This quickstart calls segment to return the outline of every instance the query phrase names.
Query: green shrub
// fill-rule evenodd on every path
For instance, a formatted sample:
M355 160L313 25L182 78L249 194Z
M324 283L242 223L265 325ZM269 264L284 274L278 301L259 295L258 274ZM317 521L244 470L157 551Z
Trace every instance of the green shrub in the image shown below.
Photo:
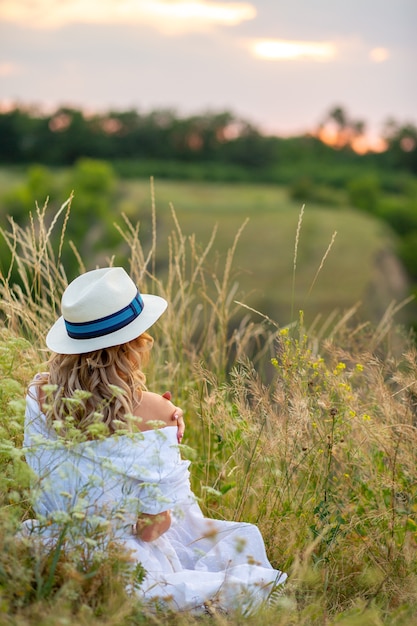
M380 201L378 209L378 214L384 221L388 223L393 230L401 236L407 236L412 231L417 229L417 205L411 200L404 197L387 197Z
M289 189L289 194L292 199L305 203L316 203L321 205L334 207L340 205L343 201L338 190L327 185L314 183L310 177L301 177L294 180Z
M33 165L28 168L26 180L22 183L11 189L3 195L2 202L7 213L12 216L17 222L21 222L26 219L29 211L33 210L36 202L41 208L49 197L52 202L56 196L56 186L54 183L54 178L50 170L44 166L40 165Z
M378 208L378 205L381 193L380 184L378 178L372 175L365 175L365 176L354 178L348 184L347 189L348 187L349 200L352 206L370 213L375 214Z
M378 206L378 202L380 194L380 189L378 179L374 176L365 176L361 178L355 178L348 183L349 200L353 207L369 213L376 213Z
M417 282L417 259L416 255L417 245L417 229L410 232L403 237L399 245L398 249L398 253L400 258L411 277Z

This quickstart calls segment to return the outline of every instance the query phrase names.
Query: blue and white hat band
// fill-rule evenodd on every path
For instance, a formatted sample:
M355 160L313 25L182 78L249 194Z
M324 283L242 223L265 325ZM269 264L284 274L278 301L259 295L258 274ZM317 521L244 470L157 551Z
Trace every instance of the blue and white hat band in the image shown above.
M134 299L126 306L120 310L114 313L98 319L84 322L70 322L64 319L66 329L69 337L82 340L95 338L104 336L117 331L127 326L138 317L143 310L144 304L142 297L138 291Z

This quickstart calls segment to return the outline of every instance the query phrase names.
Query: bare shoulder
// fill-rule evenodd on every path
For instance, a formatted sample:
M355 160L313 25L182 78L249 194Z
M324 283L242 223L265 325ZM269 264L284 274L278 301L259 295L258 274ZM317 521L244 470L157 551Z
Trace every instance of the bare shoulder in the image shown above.
M141 425L141 430L146 430L153 427L151 423L147 426L147 422L161 422L166 426L172 426L173 424L172 417L176 409L175 405L171 401L156 393L145 391L143 394L141 402L134 414L142 420Z

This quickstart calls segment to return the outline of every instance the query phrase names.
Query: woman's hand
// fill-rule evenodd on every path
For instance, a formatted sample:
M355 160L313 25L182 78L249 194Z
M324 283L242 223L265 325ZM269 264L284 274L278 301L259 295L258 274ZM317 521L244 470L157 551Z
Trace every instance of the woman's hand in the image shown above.
M183 411L179 407L175 407L175 410L171 418L172 420L177 422L178 429L177 433L177 437L178 443L181 443L185 430L185 425L183 415ZM170 401L172 396L171 392L168 391L161 395L163 397Z
M142 513L138 518L133 531L135 535L145 542L150 542L155 540L163 534L170 528L171 522L171 515L169 509L156 515Z

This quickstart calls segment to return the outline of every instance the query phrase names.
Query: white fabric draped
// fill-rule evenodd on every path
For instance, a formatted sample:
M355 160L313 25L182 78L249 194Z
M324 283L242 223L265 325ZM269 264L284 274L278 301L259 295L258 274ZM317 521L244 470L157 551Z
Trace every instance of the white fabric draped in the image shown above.
M34 508L40 520L47 519L58 524L75 513L91 521L110 520L114 536L131 552L133 559L145 569L146 575L139 591L145 601L161 600L176 610L195 610L213 601L224 609L238 608L249 611L266 599L274 588L285 581L286 575L272 568L267 558L262 537L257 527L251 524L208 519L204 517L190 488L189 462L181 459L176 439L176 426L74 444L63 443L48 427L45 416L40 410L33 391L27 395L24 444L27 462L38 477L34 490ZM169 509L173 515L170 529L153 542L144 542L132 534L131 527L140 512L156 514ZM38 527L30 520L26 525L26 531Z

